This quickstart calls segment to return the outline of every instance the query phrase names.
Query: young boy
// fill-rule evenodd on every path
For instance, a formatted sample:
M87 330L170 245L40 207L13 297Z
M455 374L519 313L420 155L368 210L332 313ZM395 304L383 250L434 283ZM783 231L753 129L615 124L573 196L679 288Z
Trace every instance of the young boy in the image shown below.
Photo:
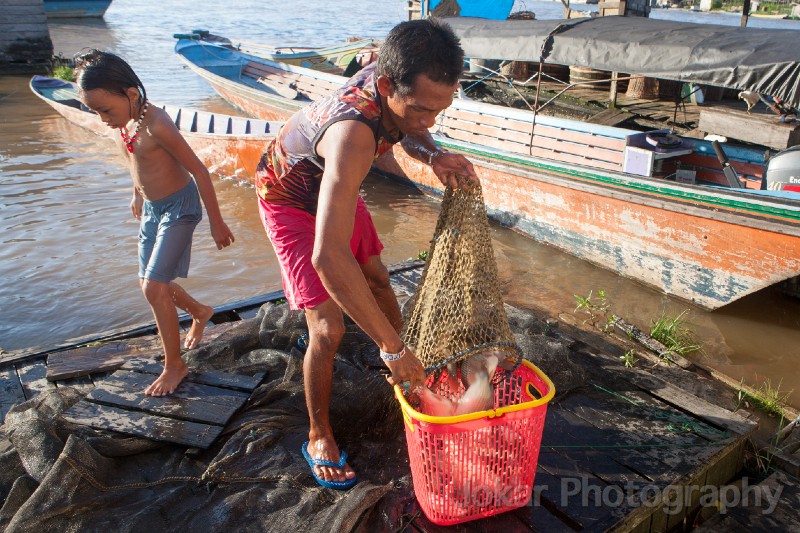
M100 116L104 123L120 132L117 143L129 166L134 186L130 205L133 216L141 221L139 236L139 277L141 289L153 312L165 354L164 372L144 391L148 395L158 396L171 395L189 371L180 355L180 333L176 306L190 314L193 321L184 343L184 348L193 349L199 344L206 323L214 313L212 308L193 299L174 279L188 276L192 237L195 228L202 218L201 198L208 214L212 235L219 250L234 243L234 236L223 220L208 171L185 141L168 115L160 108L149 105L143 85L129 65L116 55L94 49L76 58L76 74L81 101Z

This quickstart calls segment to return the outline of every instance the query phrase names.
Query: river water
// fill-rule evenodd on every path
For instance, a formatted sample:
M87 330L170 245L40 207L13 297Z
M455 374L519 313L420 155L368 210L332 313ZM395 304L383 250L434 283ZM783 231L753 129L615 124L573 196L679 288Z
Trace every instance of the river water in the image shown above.
M69 339L153 320L138 287L136 260L137 223L129 216L130 177L112 142L72 126L32 95L23 76L1 76L0 85L0 345L6 351L57 344ZM128 60L155 101L236 113L206 83L183 66L173 53L173 34L201 28L244 39L268 43L319 46L339 42L352 35L381 38L393 25L407 18L404 0L295 0L291 2L114 0L103 20L52 21L49 28L56 52L68 57L86 46L113 50ZM704 312L505 229L494 226L492 234L507 303L543 310L554 318L574 313L575 297L604 289L612 311L647 331L651 321L666 313L674 316L684 311L704 350L694 358L748 384L770 383L786 392L796 390L791 403L800 405L800 366L796 361L800 339L800 303L774 290L763 291L714 312ZM252 188L220 176L215 183L223 213L236 238L235 246L217 252L205 220L195 234L190 278L181 283L200 300L215 306L281 288L275 257L259 222ZM362 189L386 248L383 258L387 264L407 259L428 248L440 204L411 189L370 176ZM677 10L653 10L652 17L733 25L739 25L739 15L701 14ZM561 2L518 2L517 9L533 10L540 19L561 17ZM800 29L800 22L751 18L750 26ZM574 6L592 11L597 6Z

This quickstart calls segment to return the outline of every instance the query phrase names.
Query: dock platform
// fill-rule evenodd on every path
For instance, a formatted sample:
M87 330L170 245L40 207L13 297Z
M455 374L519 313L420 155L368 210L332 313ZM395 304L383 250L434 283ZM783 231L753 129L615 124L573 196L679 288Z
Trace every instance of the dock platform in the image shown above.
M18 513L0 517L1 528L10 516L31 526L88 527L105 521L134 496L141 505L195 505L196 513L163 516L162 531L181 531L205 519L207 528L232 527L248 519L254 529L301 520L298 530L334 523L339 531L450 531L429 522L416 504L399 410L380 373L376 347L351 323L335 360L332 419L337 436L361 482L353 490L341 493L316 486L299 451L308 429L302 382L302 355L297 348L297 318L273 293L265 306L238 306L239 311L224 310L231 323L209 327L204 345L186 354L187 358L212 365L197 372L228 371L221 363L236 361L232 373L252 374L252 400L225 413L233 415L229 422L215 419L220 436L208 450L190 443L143 447L151 455L120 455L113 460L123 468L122 479L114 479L114 470L103 470L106 459L91 460L86 447L119 438L115 432L72 433L47 462L29 460L40 448L29 448L21 437L33 416L56 424L55 435L66 431L60 420L75 422L75 413L91 418L87 406L110 403L107 390L133 374L154 371L152 358L158 342L146 326L137 327L138 338L105 335L106 343L73 348L84 356L71 359L65 349L47 353L5 354L1 361L3 434L9 437L5 458L12 446L36 469L47 465L52 474L36 473L38 486L19 502ZM625 368L616 354L573 334L568 324L553 325L528 312L508 307L511 327L526 357L552 378L558 394L549 405L530 505L463 525L459 530L482 531L664 531L689 528L703 508L719 503L703 501L705 491L728 485L742 471L747 444L757 424L643 369ZM391 283L402 301L412 295L423 269L418 262L391 268ZM37 398L68 387L76 390L49 407L42 416ZM46 514L44 506L78 506L84 500L98 503L80 513ZM141 425L137 430L140 442L165 440L158 426ZM145 414L150 408L122 395L110 402L127 403L127 412ZM123 465L151 460L171 467L139 471ZM55 474L72 488L66 493L47 483ZM215 505L233 505L224 517L213 510ZM202 419L217 415L204 411Z

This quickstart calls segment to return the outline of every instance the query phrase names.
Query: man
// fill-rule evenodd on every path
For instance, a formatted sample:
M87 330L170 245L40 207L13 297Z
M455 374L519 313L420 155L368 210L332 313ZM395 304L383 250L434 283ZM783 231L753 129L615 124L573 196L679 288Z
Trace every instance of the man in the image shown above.
M286 297L292 309L304 309L309 331L309 340L304 361L304 385L310 420L309 440L302 449L316 480L323 486L345 490L355 484L357 478L337 446L329 420L333 359L344 332L343 310L375 341L390 372L389 383L413 388L425 382L424 367L401 339L402 316L380 253L383 248L359 190L374 160L402 139L404 149L413 157L429 165L444 185L458 187L457 175L476 180L473 166L465 157L438 149L429 132L437 115L451 104L463 66L464 54L457 38L448 26L431 20L416 20L400 24L391 30L381 48L377 63L360 71L339 91L300 110L283 126L261 160L257 172L257 189L262 220L279 260Z

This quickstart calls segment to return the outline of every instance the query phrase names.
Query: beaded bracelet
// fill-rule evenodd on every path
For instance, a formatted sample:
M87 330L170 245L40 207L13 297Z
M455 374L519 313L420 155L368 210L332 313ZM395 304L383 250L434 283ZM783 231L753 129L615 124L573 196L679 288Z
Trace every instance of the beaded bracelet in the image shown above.
M428 166L432 166L432 161L434 157L442 154L446 152L440 149L436 149L435 151L429 152Z
M402 349L397 353L388 353L380 350L380 358L385 361L395 361L401 359L405 354L406 349L405 344Z

